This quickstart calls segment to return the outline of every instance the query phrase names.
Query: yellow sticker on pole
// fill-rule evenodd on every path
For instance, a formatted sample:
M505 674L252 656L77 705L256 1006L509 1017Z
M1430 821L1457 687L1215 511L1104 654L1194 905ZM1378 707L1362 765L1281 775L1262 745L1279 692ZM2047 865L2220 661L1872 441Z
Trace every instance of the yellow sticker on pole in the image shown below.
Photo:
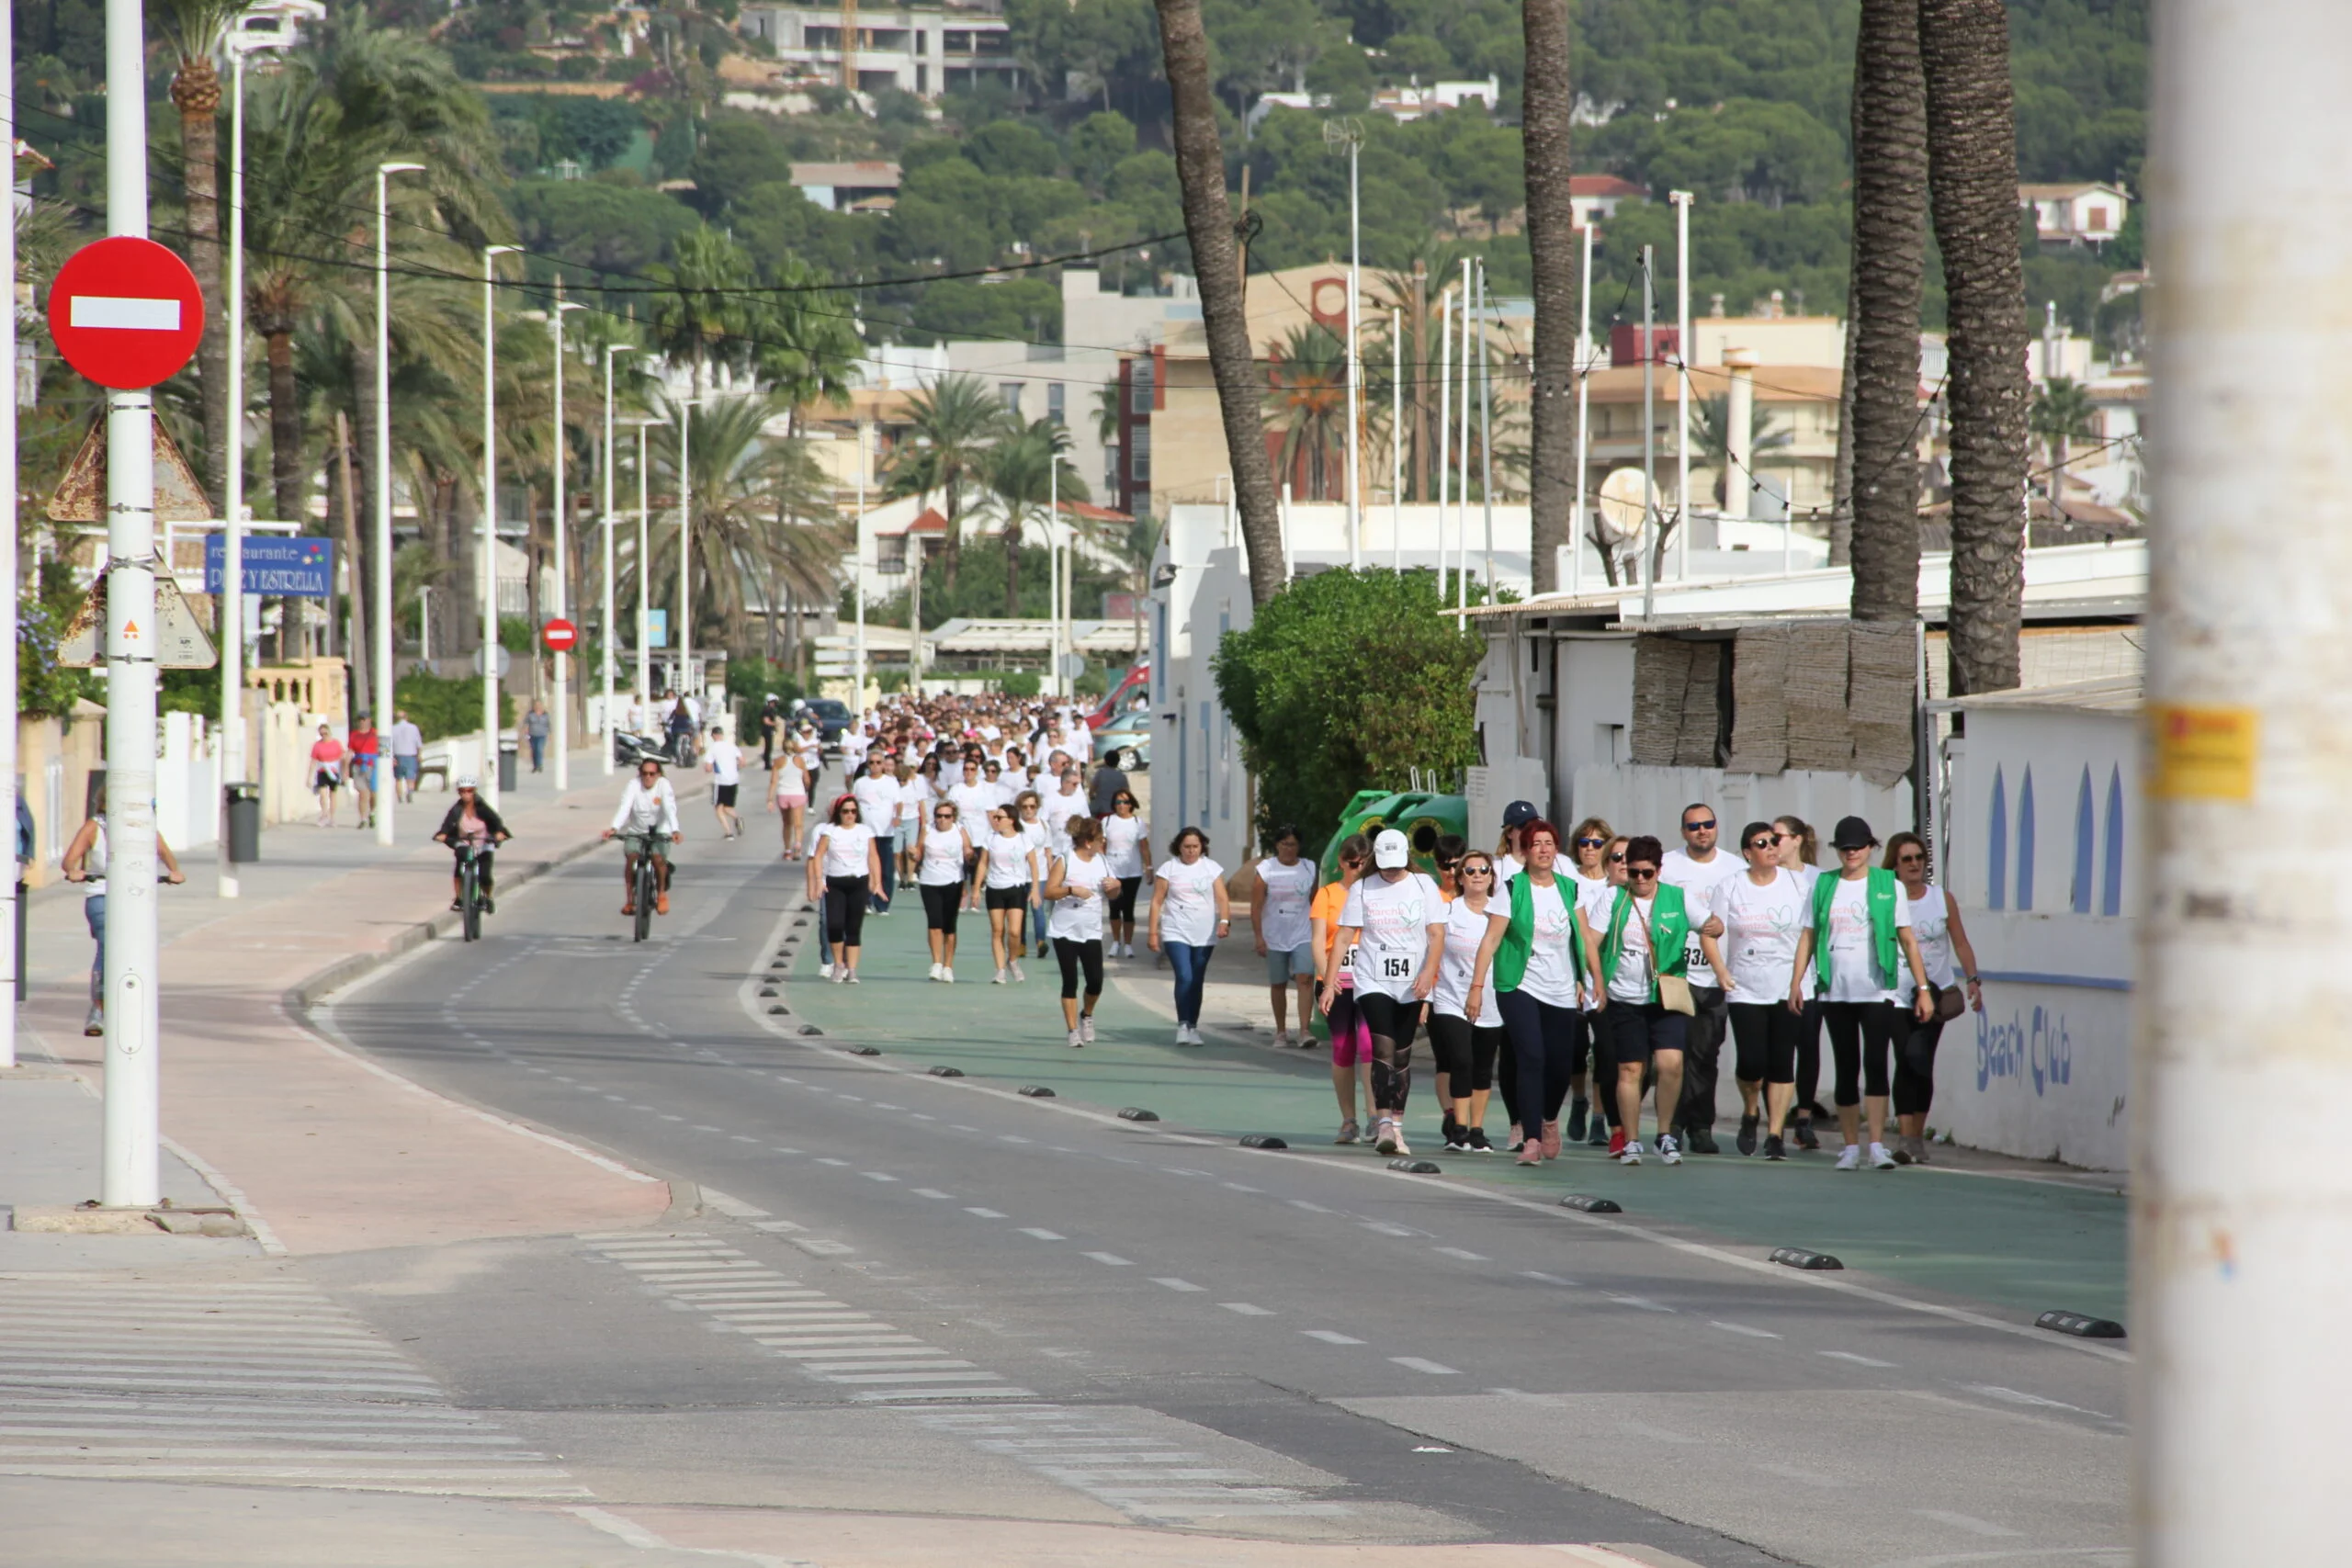
M2248 800L2254 794L2259 720L2253 708L2152 705L2148 710L2155 751L2150 793L2158 798Z

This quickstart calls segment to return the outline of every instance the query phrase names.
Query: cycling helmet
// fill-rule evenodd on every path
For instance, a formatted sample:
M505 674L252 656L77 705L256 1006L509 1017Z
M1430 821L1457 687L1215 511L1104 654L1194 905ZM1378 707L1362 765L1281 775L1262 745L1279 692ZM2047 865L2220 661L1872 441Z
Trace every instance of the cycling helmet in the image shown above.
M473 774L462 774L454 779L453 787L458 790L479 789L479 781Z

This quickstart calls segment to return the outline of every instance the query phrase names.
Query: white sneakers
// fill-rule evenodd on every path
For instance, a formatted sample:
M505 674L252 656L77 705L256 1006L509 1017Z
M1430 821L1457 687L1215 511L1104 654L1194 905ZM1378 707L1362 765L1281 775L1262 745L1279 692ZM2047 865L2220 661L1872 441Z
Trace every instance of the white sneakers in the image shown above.
M1001 967L995 973L990 984L1003 985L1008 983L1008 973L1006 969Z
M833 967L830 958L820 963L820 979L831 980Z
M1274 1046L1279 1049L1288 1049L1291 1044L1291 1038L1289 1032L1286 1029L1278 1029L1274 1033Z
M1642 1146L1638 1139L1634 1139L1627 1142L1618 1157L1619 1163L1628 1166L1637 1166L1641 1163Z
M1080 1029L1069 1029L1067 1035L1067 1045L1071 1048L1080 1048L1084 1043Z
M1662 1164L1677 1167L1682 1160L1679 1141L1672 1134L1661 1134L1657 1140L1657 1145Z
M1012 980L1018 983L1025 981L1025 976L1019 962L1015 960L1010 965L1010 970Z
M1176 1043L1181 1045L1201 1046L1206 1043L1196 1026L1179 1024L1176 1032Z
M1383 1115L1376 1122L1374 1143L1377 1152L1384 1156L1398 1156L1410 1155L1410 1151L1396 1117Z
M1873 1169L1897 1169L1897 1163L1883 1143L1871 1143L1869 1147L1870 1161Z
M942 965L938 977L942 982L951 984L955 983L955 977L952 967Z
M1095 1038L1094 1022L1091 1013L1082 1015L1080 1021L1079 1032L1080 1043L1092 1043Z
M1848 1144L1837 1160L1835 1169L1841 1171L1853 1171L1859 1168L1862 1151L1860 1144Z
M930 965L928 978L935 983L941 979L944 966L941 963L934 961Z

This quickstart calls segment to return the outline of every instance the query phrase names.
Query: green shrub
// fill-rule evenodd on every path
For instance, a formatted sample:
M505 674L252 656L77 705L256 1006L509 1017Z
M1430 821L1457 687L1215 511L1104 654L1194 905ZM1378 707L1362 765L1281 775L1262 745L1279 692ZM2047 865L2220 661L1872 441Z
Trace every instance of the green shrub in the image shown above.
M1006 671L998 678L998 689L1006 696L1020 699L1035 698L1042 689L1042 676L1037 671Z
M481 677L444 678L419 671L400 674L395 684L395 707L405 711L427 740L469 733L481 723L482 691ZM517 709L512 690L502 685L500 695L502 726L514 724Z

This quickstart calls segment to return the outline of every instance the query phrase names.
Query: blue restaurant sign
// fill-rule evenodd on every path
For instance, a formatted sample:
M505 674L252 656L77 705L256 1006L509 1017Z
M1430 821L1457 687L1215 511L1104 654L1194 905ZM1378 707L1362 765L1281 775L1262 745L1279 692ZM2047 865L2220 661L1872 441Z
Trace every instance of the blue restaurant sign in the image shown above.
M246 535L241 544L243 590L246 594L274 596L331 597L334 591L334 546L327 538ZM205 591L209 594L222 592L225 537L218 533L206 536Z

